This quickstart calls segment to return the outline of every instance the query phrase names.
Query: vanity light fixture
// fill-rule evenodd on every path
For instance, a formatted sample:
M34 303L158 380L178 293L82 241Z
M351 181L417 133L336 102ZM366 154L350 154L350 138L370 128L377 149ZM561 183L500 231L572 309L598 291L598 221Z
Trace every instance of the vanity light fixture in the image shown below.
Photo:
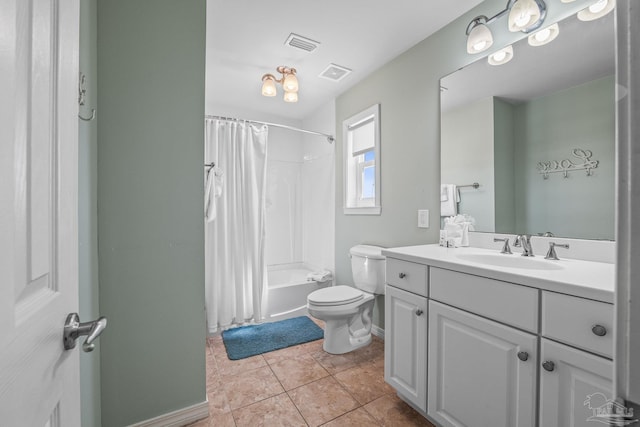
M274 75L268 74L263 75L262 79L263 83L261 92L263 96L271 97L276 95L277 93L276 83L280 83L283 87L284 91L284 102L298 102L298 96L299 84L296 75L297 69L283 66L279 66L276 70L282 75L280 79L276 79Z
M493 37L488 25L497 19L508 13L508 27L510 31L515 32L520 31L525 33L529 33L536 30L541 27L546 17L547 7L544 0L508 0L506 8L489 19L487 16L481 15L473 19L466 28L467 42L467 52L473 54L481 52L488 49L493 44Z
M557 23L553 24L528 36L528 44L531 46L541 46L549 43L557 37L559 33L559 27Z
M513 49L512 45L510 45L488 56L488 63L491 65L501 65L505 64L510 61L513 57Z
M487 50L493 43L493 37L491 32L487 25L487 16L478 16L468 26L466 31L467 37L467 52L471 54L478 53Z
M600 18L606 15L612 11L615 7L615 0L599 0L588 7L582 10L577 13L577 18L582 21L592 21Z
M537 0L516 0L515 3L511 4L508 21L508 25L509 31L514 32L522 31L526 33L534 30L540 27L546 15L546 6L543 1L538 2Z

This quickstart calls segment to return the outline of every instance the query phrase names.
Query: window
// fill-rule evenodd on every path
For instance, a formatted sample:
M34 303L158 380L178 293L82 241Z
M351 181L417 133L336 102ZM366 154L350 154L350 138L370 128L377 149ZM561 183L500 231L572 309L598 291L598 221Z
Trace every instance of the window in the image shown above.
M380 124L379 120L380 106L376 104L343 122L344 168L344 214L362 214L379 215L381 211L380 188Z

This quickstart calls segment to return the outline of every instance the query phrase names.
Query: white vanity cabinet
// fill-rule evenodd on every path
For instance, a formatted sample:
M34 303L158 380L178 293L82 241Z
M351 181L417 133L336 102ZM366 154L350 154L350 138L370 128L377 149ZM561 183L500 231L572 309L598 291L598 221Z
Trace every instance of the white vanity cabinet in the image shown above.
M434 301L429 301L428 397L428 415L439 424L447 426L530 427L535 425L537 336Z
M571 261L563 265L572 276L532 272L530 276L480 268L475 265L457 264L456 255L465 251L426 246L386 251L387 261L387 283L385 303L385 380L395 388L401 396L439 426L573 427L594 425L594 411L612 397L613 365L612 361L614 316L611 296L600 291L596 282L602 278L613 283L613 268L595 265L593 274L570 273L572 266L584 268L578 261ZM590 286L582 290L572 277L579 277ZM568 277L567 282L557 281L556 277ZM420 252L428 255L421 259Z
M385 317L386 321L385 338L385 381L395 388L402 397L426 414L427 372L427 298L392 286L387 286L385 298Z
M612 398L613 382L613 361L597 356L547 339L542 337L541 342L540 396L540 427L587 427L600 424L593 420L589 421L596 408L606 404L608 399Z

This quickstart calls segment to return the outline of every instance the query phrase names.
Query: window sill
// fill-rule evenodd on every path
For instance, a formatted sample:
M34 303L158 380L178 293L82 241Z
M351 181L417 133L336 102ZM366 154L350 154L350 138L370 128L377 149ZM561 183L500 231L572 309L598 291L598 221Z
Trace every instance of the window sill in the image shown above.
M350 208L344 207L342 212L346 215L381 215L381 206L374 206L372 207L348 207Z

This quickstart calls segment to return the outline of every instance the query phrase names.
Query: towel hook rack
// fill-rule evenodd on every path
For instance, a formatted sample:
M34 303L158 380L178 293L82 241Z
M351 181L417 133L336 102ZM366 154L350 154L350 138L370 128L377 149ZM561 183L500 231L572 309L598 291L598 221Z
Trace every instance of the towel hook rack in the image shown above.
M80 72L78 88L79 93L78 98L78 102L79 106L85 106L86 90L86 76L84 73ZM97 114L95 109L93 107L91 110L91 116L88 118L83 117L79 112L78 114L79 118L84 121L91 121L95 119Z

